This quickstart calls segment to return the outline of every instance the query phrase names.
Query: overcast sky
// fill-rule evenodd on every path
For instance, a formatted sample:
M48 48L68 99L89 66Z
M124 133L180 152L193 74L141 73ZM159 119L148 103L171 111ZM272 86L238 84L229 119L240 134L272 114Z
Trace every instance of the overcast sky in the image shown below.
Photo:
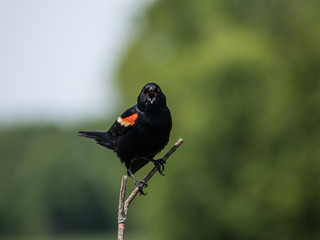
M0 1L0 124L17 123L27 123L48 120L52 122L75 122L105 116L119 100L116 95L114 72L121 53L133 32L134 20L149 0L95 0L91 1L79 0L15 0L13 1Z

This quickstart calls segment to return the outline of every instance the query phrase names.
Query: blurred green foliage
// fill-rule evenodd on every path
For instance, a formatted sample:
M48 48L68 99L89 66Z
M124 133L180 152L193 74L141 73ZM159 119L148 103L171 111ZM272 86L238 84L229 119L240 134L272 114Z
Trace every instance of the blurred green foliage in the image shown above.
M143 208L154 213L150 224L157 233L155 239L320 239L320 151L320 27L320 1L284 1L222 0L218 1L164 0L158 2L149 9L146 16L146 24L125 57L119 75L126 96L131 100L143 83L150 81L158 82L167 95L174 121L172 142L182 135L186 142L168 166L164 193L156 193L155 201L149 201Z
M168 162L165 177L158 176L152 179L147 190L148 196L137 198L130 209L127 230L141 229L141 239L267 239L320 239L320 227L320 103L320 2L316 0L297 1L233 0L202 1L180 0L161 0L151 5L146 13L140 32L129 48L119 68L118 78L125 97L126 107L133 104L143 84L153 81L159 84L167 96L168 104L172 112L174 123L170 145L182 136L185 142ZM125 171L112 152L75 137L78 129L105 129L108 125L98 123L66 130L51 128L27 128L2 131L0 135L0 195L0 233L55 233L59 232L115 230L119 181Z
M0 132L0 151L0 174L1 178L0 183L0 235L39 234L59 234L83 230L91 232L108 230L112 227L113 215L117 214L116 196L111 194L120 184L114 181L117 175L111 170L119 167L112 161L105 162L109 158L113 158L112 154L99 148L95 150L95 145L84 141L77 137L76 129L60 130L54 127L32 127L28 128L19 128Z

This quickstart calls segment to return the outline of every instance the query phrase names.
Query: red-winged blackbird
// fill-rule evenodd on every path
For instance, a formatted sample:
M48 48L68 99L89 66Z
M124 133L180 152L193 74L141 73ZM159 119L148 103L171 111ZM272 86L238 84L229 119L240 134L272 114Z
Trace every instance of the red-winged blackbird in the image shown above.
M132 177L135 184L140 189L140 193L143 193L142 188L145 184L137 181L134 176L135 173L149 162L153 162L159 171L163 176L164 165L165 161L161 159L157 160L154 160L155 155L161 151L169 141L169 137L172 126L172 121L170 111L166 104L166 98L158 85L154 83L149 83L144 86L137 99L137 104L124 112L114 123L107 132L99 131L79 131L80 136L94 139L99 144L114 151L120 159L121 162L126 166L128 174Z

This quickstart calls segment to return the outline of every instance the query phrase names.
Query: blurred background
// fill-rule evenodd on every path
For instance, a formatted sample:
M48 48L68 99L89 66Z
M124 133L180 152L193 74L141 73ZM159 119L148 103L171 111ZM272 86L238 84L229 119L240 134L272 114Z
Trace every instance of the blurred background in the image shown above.
M115 239L117 228L117 210L120 181L125 169L113 153L88 140L77 138L77 130L106 130L124 109L135 104L137 95L146 82L157 82L165 93L173 116L173 129L169 146L182 136L185 142L168 163L165 177L155 176L146 191L149 195L136 198L129 211L126 233L128 239L214 239L227 240L240 239L283 240L320 239L320 14L320 2L316 0L297 1L233 0L201 1L181 0L53 1L0 1L0 64L0 239ZM152 166L148 166L137 175L141 179ZM130 180L129 190L134 187Z

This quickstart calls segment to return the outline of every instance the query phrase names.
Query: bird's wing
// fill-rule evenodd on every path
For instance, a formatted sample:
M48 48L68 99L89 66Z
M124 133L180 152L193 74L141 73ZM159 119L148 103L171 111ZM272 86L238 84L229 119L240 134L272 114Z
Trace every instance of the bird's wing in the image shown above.
M108 132L109 132L114 136L118 136L124 133L130 129L135 123L138 117L137 108L138 107L134 106L125 111L114 123L110 128Z

